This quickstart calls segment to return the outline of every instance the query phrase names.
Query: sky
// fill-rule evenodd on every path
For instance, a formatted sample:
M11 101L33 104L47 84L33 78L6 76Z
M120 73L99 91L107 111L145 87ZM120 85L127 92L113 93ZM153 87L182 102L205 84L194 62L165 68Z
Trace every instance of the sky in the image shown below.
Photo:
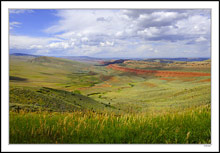
M10 53L23 53L50 56L86 56L104 58L118 57L123 58L153 58L157 57L161 58L166 57L210 57L211 48L211 12L207 9L159 9L115 9L111 10L105 9L101 10L93 9L88 10L70 9L14 9L9 9L9 41Z

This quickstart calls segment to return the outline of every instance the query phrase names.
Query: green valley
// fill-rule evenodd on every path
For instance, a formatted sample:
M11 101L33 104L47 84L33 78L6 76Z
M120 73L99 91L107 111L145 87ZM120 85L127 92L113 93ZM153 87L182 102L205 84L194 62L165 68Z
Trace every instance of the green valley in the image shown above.
M179 62L181 61L164 62L165 60L156 60L152 61L144 60L125 60L120 63L105 60L105 66L100 60L78 61L56 57L41 56L37 57L29 56L18 56L10 55L10 85L9 98L10 120L10 143L87 143L146 143L150 144L167 143L171 144L175 143L211 143L211 72L211 60Z

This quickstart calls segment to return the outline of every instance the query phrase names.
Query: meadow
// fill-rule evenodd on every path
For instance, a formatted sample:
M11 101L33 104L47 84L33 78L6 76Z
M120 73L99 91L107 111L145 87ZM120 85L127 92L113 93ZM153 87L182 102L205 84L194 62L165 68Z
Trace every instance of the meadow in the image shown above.
M143 113L139 114L129 114L117 115L113 113L109 114L102 114L89 111L78 111L71 113L50 113L46 112L30 113L23 112L17 113L12 112L10 115L10 141L13 143L29 143L33 144L38 143L42 144L43 143L59 143L63 144L76 143L91 144L89 143L100 144L105 143L116 144L122 144L126 143L131 144L185 144L204 144L211 143L210 138L211 124L210 120L211 114L209 105L200 108L192 109L174 113L170 113L168 112L160 114L148 114Z
M9 118L10 122L9 125L10 129L9 136L11 144L37 143L57 143L94 144L110 143L125 144L129 143L142 144L211 144L211 60L183 62L177 61L165 63L160 61L139 61L131 60L121 63L102 66L99 61L85 62L79 62L62 58L48 57L16 56L10 56L10 82L9 107L10 111Z

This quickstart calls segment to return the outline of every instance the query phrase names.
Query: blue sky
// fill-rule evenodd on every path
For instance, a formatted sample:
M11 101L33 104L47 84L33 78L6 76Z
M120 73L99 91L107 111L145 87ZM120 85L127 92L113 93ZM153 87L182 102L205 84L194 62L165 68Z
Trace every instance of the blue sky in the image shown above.
M42 9L25 9L13 9L9 10L10 44L10 53L26 53L39 55L56 56L80 56L103 57L125 57L123 58L140 57L146 58L155 57L210 57L210 26L211 22L210 15L210 10L185 10L181 9L177 10L152 9L144 10L140 9L120 10L59 10L50 9L48 10Z

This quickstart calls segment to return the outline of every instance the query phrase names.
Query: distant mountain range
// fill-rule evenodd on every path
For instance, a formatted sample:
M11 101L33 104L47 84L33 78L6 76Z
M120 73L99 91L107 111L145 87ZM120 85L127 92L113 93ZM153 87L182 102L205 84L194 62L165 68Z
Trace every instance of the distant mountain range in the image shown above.
M202 61L210 59L211 58L148 58L150 59L146 59L150 61L151 60L163 60L176 61L190 61L188 62L193 61Z
M118 59L120 60L108 61L103 61L100 63L102 64L98 66L106 66L111 64L115 64L124 63L122 62L126 61L126 59Z
M210 58L206 57L208 58L201 57L203 58L197 57L199 58L181 58L183 57L177 58L100 58L85 56L51 56L54 57L64 58L66 59L78 61L102 61L116 60L116 64L117 62L121 63L122 61L120 60L142 60L149 61L160 60L165 62L172 61L202 61L210 59ZM18 56L31 56L35 57L44 56L42 55L37 55L21 53L13 53L9 55ZM104 65L106 64L110 64L108 63L103 63ZM110 61L112 62L114 61Z
M60 56L58 57L63 58L71 60L83 61L87 61L98 60L104 60L102 58L98 58L86 56Z
M19 53L13 53L9 55L18 56L31 56L38 57L42 55L35 55L31 54Z

